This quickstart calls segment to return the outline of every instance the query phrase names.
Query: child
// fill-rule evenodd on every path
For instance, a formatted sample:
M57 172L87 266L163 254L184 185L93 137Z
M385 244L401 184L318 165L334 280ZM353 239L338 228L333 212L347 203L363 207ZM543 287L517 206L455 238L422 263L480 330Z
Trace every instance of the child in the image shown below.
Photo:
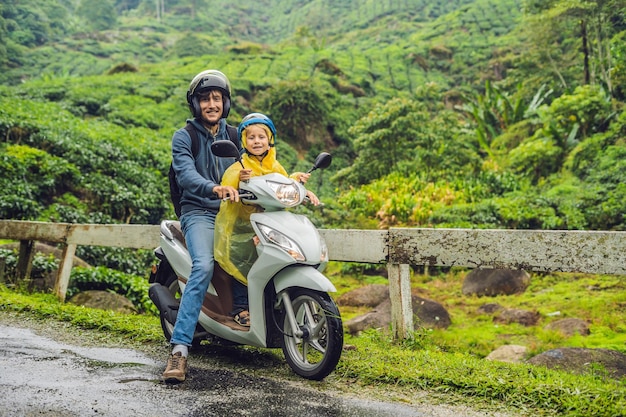
M252 213L260 210L258 206L244 204L240 202L223 201L215 222L215 259L225 271L233 277L233 319L241 325L248 327L250 323L247 292L247 275L257 256L255 244L258 240L249 220ZM239 188L239 181L247 181L253 176L259 176L271 173L279 173L287 177L286 169L276 160L275 140L276 132L273 122L265 115L258 113L253 113L244 117L238 128L239 137L245 152L241 158L245 169L238 163L230 166L224 174L221 184ZM294 173L290 177L305 184L311 174L299 173ZM307 191L307 196L314 205L319 205L319 200L312 191Z

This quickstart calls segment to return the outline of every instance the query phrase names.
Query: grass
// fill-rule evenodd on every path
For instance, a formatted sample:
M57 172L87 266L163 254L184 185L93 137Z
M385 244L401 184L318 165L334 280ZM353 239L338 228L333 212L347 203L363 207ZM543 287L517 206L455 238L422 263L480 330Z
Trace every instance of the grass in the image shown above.
M502 410L503 404L516 415L551 416L624 416L626 408L626 378L620 381L607 377L606 373L596 368L585 374L576 374L534 366L483 360L484 356L500 345L513 343L528 346L531 355L556 347L600 347L626 351L626 296L625 285L619 277L572 274L538 275L532 277L531 285L524 294L491 298L466 297L460 293L464 271L455 271L444 275L415 275L413 283L425 297L441 302L448 310L454 323L446 330L418 330L407 340L395 341L383 330L369 330L357 336L346 335L345 343L355 349L345 350L335 372L324 382L338 387L358 387L393 392L425 390L431 402L471 404L484 410ZM163 345L163 338L158 318L148 315L126 315L59 303L54 296L40 293L27 294L0 286L0 311L7 311L44 320L67 322L80 329L91 329L122 337L134 344ZM496 302L505 307L538 310L543 318L538 326L528 328L517 325L495 325L489 316L477 313L478 306L490 302ZM542 330L544 324L562 317L578 317L590 322L591 335L570 337ZM331 265L328 271L340 294L367 283L387 283L382 277L352 276L341 271L337 265ZM362 313L364 309L342 308L343 321ZM558 311L560 315L548 315Z
M599 348L614 349L626 354L626 281L620 276L564 273L542 274L532 274L530 287L522 294L492 297L463 296L462 291L463 280L468 270L458 269L446 274L432 275L413 275L412 287L418 290L420 296L439 302L448 310L453 324L447 329L433 329L422 335L441 350L453 353L460 352L483 358L496 348L508 344L519 344L528 347L530 356L552 349L562 347ZM527 327L515 324L505 325L494 323L492 315L479 312L479 307L489 303L496 303L505 308L529 310L538 312L542 318L536 326ZM366 284L387 284L386 278L378 276L348 276L332 264L327 271L337 288L339 295ZM558 332L543 329L547 324L565 318L578 318L586 321L592 330L590 335L568 337ZM344 322L369 310L368 308L341 307Z

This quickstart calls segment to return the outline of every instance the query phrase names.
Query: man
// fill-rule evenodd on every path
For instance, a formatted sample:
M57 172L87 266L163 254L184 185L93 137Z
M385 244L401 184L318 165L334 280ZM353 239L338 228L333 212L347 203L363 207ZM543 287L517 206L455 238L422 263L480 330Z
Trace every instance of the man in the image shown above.
M216 140L229 140L226 119L230 111L231 97L230 83L224 74L216 70L206 70L195 76L191 82L187 94L187 100L193 119L188 121L197 130L199 150L195 156L192 150L192 141L188 132L183 128L175 132L172 139L172 164L178 184L182 191L180 200L181 208L180 222L192 263L191 273L182 295L176 321L170 342L173 347L163 374L164 381L170 383L182 382L186 379L188 349L192 344L194 334L203 300L213 274L214 266L214 231L215 219L222 199L226 198L235 202L239 201L238 192L234 187L220 185L222 176L227 167L234 162L234 159L218 158L211 153L210 144Z

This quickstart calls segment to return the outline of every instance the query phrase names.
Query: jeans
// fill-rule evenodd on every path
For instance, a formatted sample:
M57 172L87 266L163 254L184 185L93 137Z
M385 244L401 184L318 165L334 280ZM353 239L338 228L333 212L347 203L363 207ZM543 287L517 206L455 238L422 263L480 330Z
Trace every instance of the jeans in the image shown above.
M239 308L244 308L242 309L248 310L248 296L247 287L236 279L232 278L233 309L235 310Z
M192 262L191 272L181 298L180 305L170 343L191 346L202 304L213 274L214 266L214 229L216 213L208 210L195 210L182 215L180 220L186 243Z

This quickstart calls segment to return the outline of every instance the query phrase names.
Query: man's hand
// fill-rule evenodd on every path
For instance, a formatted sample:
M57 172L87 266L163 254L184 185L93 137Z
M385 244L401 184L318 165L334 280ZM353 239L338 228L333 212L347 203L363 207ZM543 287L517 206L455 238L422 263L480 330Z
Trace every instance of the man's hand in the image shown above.
M229 200L233 202L239 202L239 195L237 189L231 186L224 186L218 185L213 188L213 192L222 200Z

